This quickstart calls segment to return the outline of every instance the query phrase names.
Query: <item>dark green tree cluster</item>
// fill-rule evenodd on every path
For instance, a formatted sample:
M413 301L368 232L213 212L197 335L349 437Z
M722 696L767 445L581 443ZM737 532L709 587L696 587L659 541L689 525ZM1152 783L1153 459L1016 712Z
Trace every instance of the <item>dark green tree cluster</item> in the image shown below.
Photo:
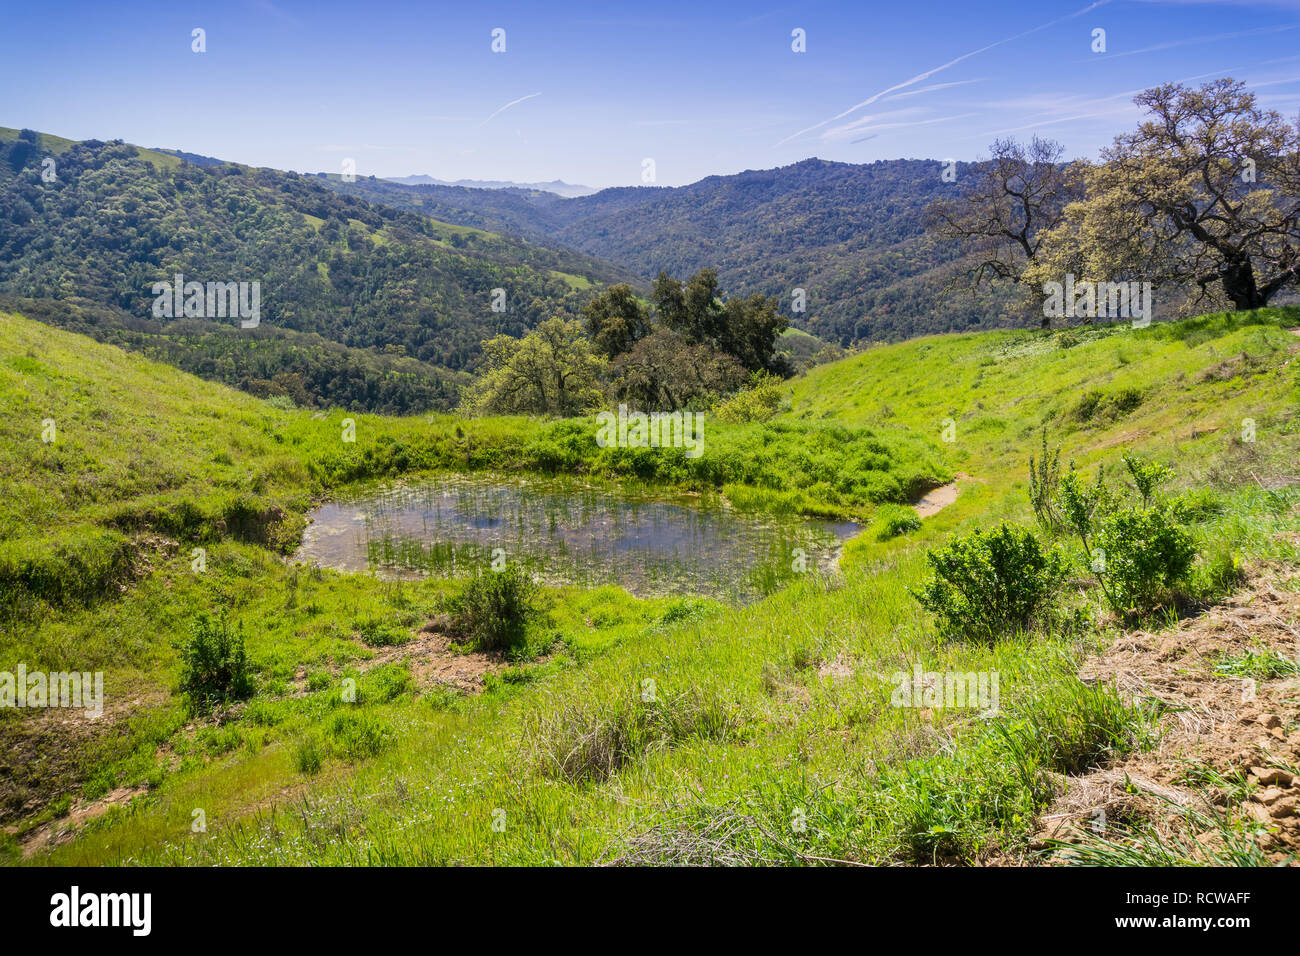
M685 407L735 390L754 373L792 374L789 358L777 350L777 340L789 320L778 312L775 300L761 294L723 299L715 269L705 268L683 282L661 272L654 283L649 304L642 302L628 285L615 285L589 302L582 311L588 335L595 347L610 361L613 375L610 387L613 397L646 409L669 410Z
M962 244L925 231L923 212L931 202L956 196L980 174L980 164L958 163L956 182L944 181L938 160L891 160L858 165L810 159L789 166L707 178L684 187L616 187L577 199L518 189L475 189L436 185L413 186L372 180L330 186L389 206L417 211L441 220L512 235L600 257L651 281L660 271L683 276L716 264L721 285L734 295L773 294L792 324L845 347L858 340L883 341L934 333L1023 324L1021 310L1008 307L1005 279L961 296L943 296L949 270L962 259ZM797 287L806 291L806 311L793 312L793 292Z

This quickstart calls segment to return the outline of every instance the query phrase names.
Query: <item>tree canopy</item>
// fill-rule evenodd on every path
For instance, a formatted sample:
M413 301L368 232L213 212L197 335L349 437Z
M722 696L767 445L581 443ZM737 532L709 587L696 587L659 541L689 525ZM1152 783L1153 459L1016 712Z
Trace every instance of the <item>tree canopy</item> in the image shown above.
M499 335L483 343L487 369L481 377L466 393L463 406L468 411L569 416L580 414L599 405L603 399L598 380L605 361L594 352L578 321L552 317L522 338Z
M1134 101L1150 115L1135 131L1121 135L1086 172L1087 197L1069 207L1062 222L1047 235L1043 260L1036 274L1071 272L1090 280L1143 279L1157 284L1187 284L1197 289L1196 302L1223 300L1240 310L1261 307L1286 287L1300 284L1300 121L1290 125L1277 112L1261 110L1244 84L1225 78L1193 88L1171 83L1141 93Z

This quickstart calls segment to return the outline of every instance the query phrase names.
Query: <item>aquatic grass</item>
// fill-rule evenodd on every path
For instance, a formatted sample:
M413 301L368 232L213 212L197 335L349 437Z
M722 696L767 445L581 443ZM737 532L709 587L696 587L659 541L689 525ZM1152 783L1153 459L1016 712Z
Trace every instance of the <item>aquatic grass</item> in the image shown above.
M520 479L459 475L359 490L317 512L317 522L329 532L354 528L357 537L319 536L300 551L297 558L354 567L363 547L366 567L379 572L416 571L444 576L473 577L505 556L546 584L594 587L615 582L641 595L706 594L741 604L764 596L804 574L831 571L842 538L858 530L852 522L829 524L790 514L770 515L732 511L717 495L676 497L645 487L627 489L561 479Z

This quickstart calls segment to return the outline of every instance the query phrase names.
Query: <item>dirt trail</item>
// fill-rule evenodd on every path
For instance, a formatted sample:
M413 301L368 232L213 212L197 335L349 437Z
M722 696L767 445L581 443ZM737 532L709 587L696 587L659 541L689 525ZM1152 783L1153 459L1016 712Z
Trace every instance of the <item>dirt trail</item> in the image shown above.
M959 485L964 482L972 480L971 476L959 471L950 483L931 490L919 501L913 506L919 517L923 519L936 514L956 501L958 496Z

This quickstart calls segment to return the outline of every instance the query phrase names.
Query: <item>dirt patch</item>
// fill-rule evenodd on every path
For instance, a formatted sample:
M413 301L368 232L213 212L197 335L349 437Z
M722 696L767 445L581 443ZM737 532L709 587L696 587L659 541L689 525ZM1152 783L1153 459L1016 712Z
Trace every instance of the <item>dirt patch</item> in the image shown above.
M947 484L931 490L913 506L919 517L923 519L936 514L956 501L959 493L959 485L963 482L973 480L970 475L959 472L955 476L953 481Z
M116 700L109 690L103 713L97 718L91 718L80 708L57 707L20 711L8 711L0 721L0 823L10 823L27 817L66 795L71 798L85 782L88 773L87 754L93 754L112 735L121 733L120 724L124 719L164 704L168 698L165 691L152 692L131 700Z
M482 690L487 675L504 669L507 665L502 657L463 649L452 641L447 632L447 620L445 614L431 619L409 642L377 649L375 657L365 663L366 668L388 663L405 662L418 686L425 688L445 686L467 693L476 693Z
M37 827L20 840L23 858L27 859L38 853L70 841L85 823L105 814L114 807L125 805L137 796L146 792L146 788L121 787L96 800L83 803L71 809L66 816Z
M1161 720L1162 735L1157 746L1081 776L1059 778L1061 792L1042 818L1034 843L1041 850L1050 839L1074 843L1103 819L1108 829L1143 822L1163 837L1177 832L1205 844L1213 835L1189 833L1179 807L1223 811L1255 820L1264 828L1258 844L1277 862L1300 860L1300 676L1252 680L1218 673L1215 668L1227 657L1269 650L1295 663L1300 651L1300 594L1293 590L1297 578L1257 577L1250 586L1201 616L1181 622L1175 630L1158 634L1139 631L1122 634L1103 655L1088 662L1079 672L1082 680L1111 682L1133 699L1157 699L1169 707ZM1202 766L1241 783L1220 788L1196 768Z

